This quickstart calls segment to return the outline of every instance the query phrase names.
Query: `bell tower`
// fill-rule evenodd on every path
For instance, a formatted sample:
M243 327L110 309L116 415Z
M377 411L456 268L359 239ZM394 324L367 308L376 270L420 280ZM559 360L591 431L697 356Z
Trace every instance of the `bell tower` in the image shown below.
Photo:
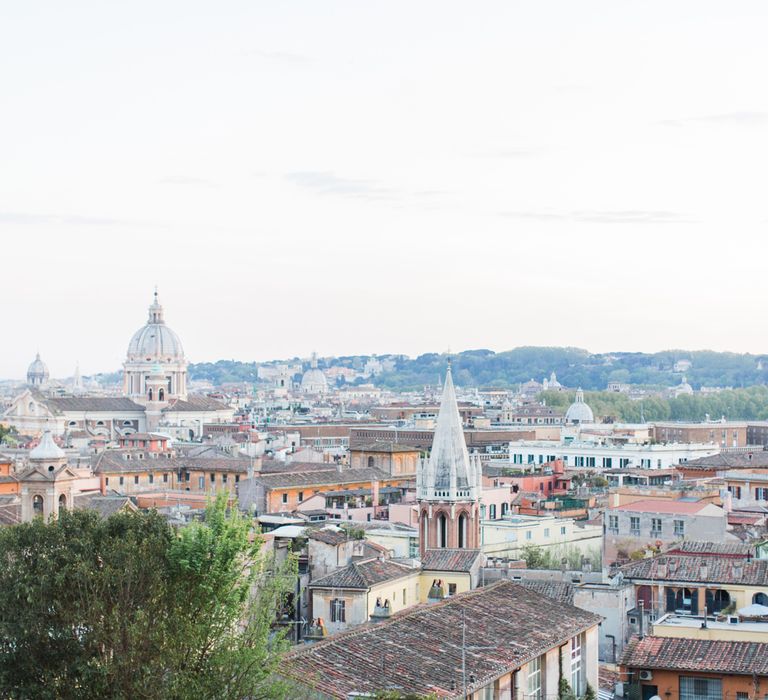
M428 459L422 459L417 474L417 491L420 552L421 556L429 549L480 549L480 511L479 504L482 481L481 463L477 456L470 456L467 449L449 364L447 369L431 452Z

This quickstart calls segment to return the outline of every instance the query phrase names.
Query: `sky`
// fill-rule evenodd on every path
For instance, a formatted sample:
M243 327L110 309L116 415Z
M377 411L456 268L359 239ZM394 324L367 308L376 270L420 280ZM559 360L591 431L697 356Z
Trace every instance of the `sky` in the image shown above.
M0 4L0 298L4 299L0 377L21 377L38 349L55 377L70 376L77 361L83 374L119 369L132 333L144 323L154 284L191 362L397 352L410 354L479 348L502 350L522 345L571 345L599 351L681 348L768 352L765 327L768 129L768 91L766 87L768 2L590 0L473 2L386 1L48 2L11 0Z

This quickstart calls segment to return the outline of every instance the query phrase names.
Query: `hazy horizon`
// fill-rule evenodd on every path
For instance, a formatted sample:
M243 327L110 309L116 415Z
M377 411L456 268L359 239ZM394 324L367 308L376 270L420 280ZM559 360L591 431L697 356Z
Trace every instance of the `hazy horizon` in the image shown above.
M55 377L71 376L77 361L84 376L120 368L131 335L144 323L154 284L190 361L263 360L294 356L440 352L449 348L582 347L594 352L701 348L761 354L768 351L763 325L768 286L763 253L768 222L763 164L768 158L768 92L759 89L768 60L768 4L751 0L736 5L709 1L618 3L609 0L465 3L250 2L235 0L218 3L11 3L0 8L0 147L1 296L5 302L5 350L0 357L0 377L22 378L38 349Z

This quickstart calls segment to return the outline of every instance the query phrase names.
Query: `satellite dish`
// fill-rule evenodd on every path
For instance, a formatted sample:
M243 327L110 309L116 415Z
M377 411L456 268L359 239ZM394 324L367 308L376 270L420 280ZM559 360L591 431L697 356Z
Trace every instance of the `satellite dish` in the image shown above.
M648 700L661 700L660 696L656 695L654 695Z

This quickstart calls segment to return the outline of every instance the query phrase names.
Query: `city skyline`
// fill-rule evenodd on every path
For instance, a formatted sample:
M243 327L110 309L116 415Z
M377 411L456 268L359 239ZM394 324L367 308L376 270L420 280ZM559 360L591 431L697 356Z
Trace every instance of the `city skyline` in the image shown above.
M295 356L434 352L475 348L502 350L524 345L577 346L596 352L680 348L768 352L762 327L762 300L768 292L759 252L767 224L761 165L768 153L768 97L758 89L768 52L761 33L768 11L763 3L647 3L637 7L606 2L487 5L470 13L457 3L277 5L231 2L215 13L188 4L62 7L49 2L44 13L22 5L2 9L0 48L3 119L0 222L5 262L0 283L16 351L0 360L0 377L21 378L38 349L55 376L107 372L120 368L130 334L142 324L154 284L191 361L264 360Z

